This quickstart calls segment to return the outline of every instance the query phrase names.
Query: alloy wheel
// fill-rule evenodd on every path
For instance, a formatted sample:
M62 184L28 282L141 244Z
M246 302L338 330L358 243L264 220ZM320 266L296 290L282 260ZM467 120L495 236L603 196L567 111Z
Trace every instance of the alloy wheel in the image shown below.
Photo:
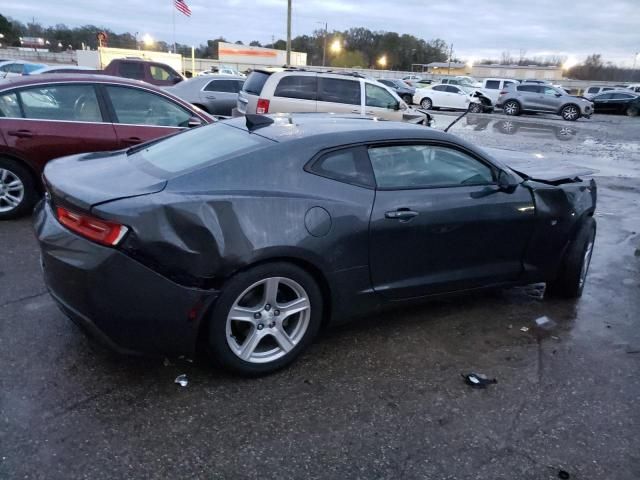
M0 168L0 213L10 212L18 207L24 199L25 193L25 188L23 183L17 175L10 170L4 168Z
M563 109L562 115L565 120L573 120L577 119L578 115L578 110L575 106L571 105L569 105Z
M426 110L427 110L431 109L433 105L431 100L428 98L426 98L421 101L421 107Z
M277 360L290 352L302 341L309 326L311 315L311 306L308 294L298 282L286 277L271 277L260 280L249 287L236 299L227 316L226 327L226 337L227 343L233 353L242 360L251 363L268 363Z
M475 102L471 104L470 108L470 112L473 113L480 113L482 109L482 107L479 103L475 103Z
M510 101L505 104L503 108L505 114L510 115L516 115L518 111L518 106L516 102Z

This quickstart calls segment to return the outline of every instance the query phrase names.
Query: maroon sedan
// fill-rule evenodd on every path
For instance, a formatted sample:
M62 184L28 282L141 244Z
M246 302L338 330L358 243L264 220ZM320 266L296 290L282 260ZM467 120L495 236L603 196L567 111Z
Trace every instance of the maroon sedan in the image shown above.
M54 158L77 153L122 149L185 129L216 121L212 117L178 98L154 86L138 81L100 75L55 74L30 77L18 77L0 82L0 220L17 217L29 211L37 200L41 191L40 176L46 162Z

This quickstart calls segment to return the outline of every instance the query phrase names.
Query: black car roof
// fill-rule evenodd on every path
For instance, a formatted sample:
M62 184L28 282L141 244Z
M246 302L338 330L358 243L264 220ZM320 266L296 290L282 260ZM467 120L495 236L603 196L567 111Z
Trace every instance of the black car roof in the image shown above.
M253 132L280 143L309 138L315 138L325 135L334 137L336 145L344 144L347 137L357 137L357 141L365 142L382 140L415 138L451 141L455 138L456 144L461 142L454 136L428 127L401 122L386 121L358 115L344 115L317 113L296 113L292 114L265 115L275 121L269 125L263 126ZM225 122L235 127L248 131L245 117L239 117Z

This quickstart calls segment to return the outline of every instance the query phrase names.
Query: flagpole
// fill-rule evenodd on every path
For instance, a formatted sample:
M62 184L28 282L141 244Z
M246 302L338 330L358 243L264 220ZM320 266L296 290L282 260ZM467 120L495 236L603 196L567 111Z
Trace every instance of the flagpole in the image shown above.
M173 35L173 53L175 54L176 53L176 49L175 30L175 11L174 0L170 0L171 2L172 15Z

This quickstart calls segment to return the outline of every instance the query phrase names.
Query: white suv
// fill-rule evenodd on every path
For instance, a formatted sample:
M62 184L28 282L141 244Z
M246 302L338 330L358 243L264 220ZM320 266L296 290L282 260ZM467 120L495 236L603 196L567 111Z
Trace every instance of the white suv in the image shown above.
M372 79L356 74L314 72L300 69L289 69L279 72L264 70L255 70L251 72L238 96L237 111L241 115L248 114L318 112L356 114L376 117L387 120L392 120L429 125L431 121L430 114L409 107L397 94L384 85Z

